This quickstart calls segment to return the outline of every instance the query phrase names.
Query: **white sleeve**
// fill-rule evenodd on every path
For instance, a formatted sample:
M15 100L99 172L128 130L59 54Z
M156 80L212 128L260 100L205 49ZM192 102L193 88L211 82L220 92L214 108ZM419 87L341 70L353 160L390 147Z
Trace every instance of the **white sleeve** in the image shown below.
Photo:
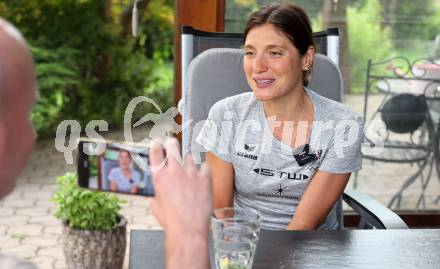
M227 113L231 113L226 107L228 103L221 100L213 105L209 112L208 117L203 126L196 140L205 150L210 152L214 154L221 159L227 162L231 162L231 146L233 139L233 128L224 130L222 128L222 123L226 114Z
M351 173L360 170L362 162L361 150L361 146L363 139L363 127L364 125L362 120L359 116L356 120L348 120L340 121L336 126L334 136L330 143L329 148L322 160L319 170L324 172L341 174L346 173Z

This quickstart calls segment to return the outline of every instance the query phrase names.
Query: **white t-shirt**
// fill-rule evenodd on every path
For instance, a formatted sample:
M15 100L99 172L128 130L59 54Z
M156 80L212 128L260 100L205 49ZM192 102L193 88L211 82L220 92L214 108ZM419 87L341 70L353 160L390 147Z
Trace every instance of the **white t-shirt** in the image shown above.
M140 173L133 169L131 169L131 173L132 177L130 178L125 178L125 177L120 167L116 167L111 170L108 177L110 181L117 183L118 187L118 191L125 192L131 192L132 188L136 186L140 183L141 179L141 177Z
M264 113L263 103L255 99L253 93L249 92L223 99L214 104L209 113L208 119L205 123L197 139L206 151L209 151L225 161L233 164L235 174L234 179L234 206L243 209L252 209L260 213L263 221L262 228L269 229L286 229L306 188L317 170L332 173L350 173L361 169L361 145L363 134L363 122L361 117L342 104L321 96L310 90L306 90L312 102L314 110L314 119L312 129L307 145L295 149L283 143L274 137ZM324 229L336 229L340 227L335 204L327 218L319 228Z

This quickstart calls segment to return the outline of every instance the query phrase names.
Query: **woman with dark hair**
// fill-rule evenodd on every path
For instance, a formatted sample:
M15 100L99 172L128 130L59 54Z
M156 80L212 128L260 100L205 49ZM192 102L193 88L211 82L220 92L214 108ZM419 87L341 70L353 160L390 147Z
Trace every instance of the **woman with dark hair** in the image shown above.
M210 110L207 121L223 127L222 121L230 120L231 128L221 128L221 136L210 128L211 124L205 124L197 141L207 149L206 161L212 169L214 200L214 208L233 206L239 208L255 210L261 214L263 220L262 227L268 229L339 229L340 225L336 210L336 203L343 191L352 172L359 170L361 166L360 148L363 127L361 118L342 104L322 97L306 87L308 83L315 52L315 47L309 18L300 7L290 4L275 4L264 6L250 16L245 27L244 38L244 71L252 92L229 97L219 101Z
M108 177L110 181L110 190L135 194L139 192L139 184L141 180L141 174L132 168L132 159L129 151L124 150L120 150L119 153L119 160L118 158L119 167L113 168L110 172Z

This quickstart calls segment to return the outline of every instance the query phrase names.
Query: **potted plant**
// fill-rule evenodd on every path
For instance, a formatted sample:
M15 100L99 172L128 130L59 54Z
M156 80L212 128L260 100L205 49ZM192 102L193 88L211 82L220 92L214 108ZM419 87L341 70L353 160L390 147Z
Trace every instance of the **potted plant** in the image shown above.
M112 194L78 188L76 173L67 173L56 178L56 190L54 194L53 201L56 205L55 217L61 219L63 224L62 235L62 239L63 249L65 256L67 268L72 269L93 269L98 268L119 269L123 267L126 243L126 230L127 220L119 214L121 204L125 201Z

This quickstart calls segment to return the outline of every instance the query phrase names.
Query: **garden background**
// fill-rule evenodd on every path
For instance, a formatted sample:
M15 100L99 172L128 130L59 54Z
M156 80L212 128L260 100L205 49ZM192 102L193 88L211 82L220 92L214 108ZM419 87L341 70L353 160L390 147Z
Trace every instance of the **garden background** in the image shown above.
M62 120L75 119L83 126L91 120L98 119L105 120L110 124L109 129L119 129L122 125L125 108L132 98L141 95L149 96L164 110L173 105L173 62L173 58L174 16L174 0L143 0L139 6L141 17L141 32L138 38L131 37L131 12L133 0L0 0L0 15L17 26L30 44L36 65L40 97L32 115L39 137L53 137L57 126ZM367 59L379 60L398 55L414 60L420 57L440 58L440 46L433 41L440 32L440 0L337 0L345 5L344 18L347 28L348 45L349 93L363 93ZM273 1L261 0L226 0L225 31L234 32L242 31L246 16L262 5ZM326 19L326 8L331 0L292 1L304 7L312 19L314 31L323 30L328 23ZM153 107L145 105L136 111L135 120L148 112L158 113Z

